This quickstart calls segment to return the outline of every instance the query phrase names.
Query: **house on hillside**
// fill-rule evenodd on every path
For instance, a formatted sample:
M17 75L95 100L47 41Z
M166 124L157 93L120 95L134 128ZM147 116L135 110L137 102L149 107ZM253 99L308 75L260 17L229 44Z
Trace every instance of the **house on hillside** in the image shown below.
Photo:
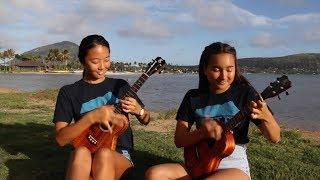
M17 70L32 71L36 71L45 70L45 66L46 67L44 63L39 61L35 61L30 60L26 61L21 61L14 64L12 64L12 67Z

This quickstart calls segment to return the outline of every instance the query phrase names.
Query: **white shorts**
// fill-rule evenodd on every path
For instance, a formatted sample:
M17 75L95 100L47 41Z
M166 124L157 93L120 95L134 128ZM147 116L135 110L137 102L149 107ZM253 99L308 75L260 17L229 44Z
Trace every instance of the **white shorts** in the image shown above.
M239 169L241 170L249 176L250 179L250 170L247 156L246 151L247 148L246 145L242 144L239 144L235 145L235 148L232 154L229 156L221 160L218 170L233 168Z
M131 162L132 165L134 165L132 160L131 157L130 152L129 154L128 150L121 150L121 154L127 159Z

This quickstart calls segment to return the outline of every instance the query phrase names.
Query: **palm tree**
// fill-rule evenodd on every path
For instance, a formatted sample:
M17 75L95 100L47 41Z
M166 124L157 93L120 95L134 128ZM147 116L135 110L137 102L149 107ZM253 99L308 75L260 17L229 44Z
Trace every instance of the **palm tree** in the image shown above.
M9 63L10 61L10 66L9 66L11 69L11 62L12 60L15 56L15 51L12 49L8 49L7 52L7 56L10 60Z
M8 52L6 49L4 52L3 50L2 56L4 63L4 70L7 71L7 65L6 58L8 58Z
M65 62L65 68L67 68L68 61L71 57L71 56L68 50L64 50L63 52L59 53L60 57L60 60L64 62Z
M3 52L0 52L0 60L4 59L3 58ZM1 64L1 66L2 66L2 65Z
M56 63L59 59L59 49L50 49L48 54L46 58L45 58L47 62L46 63L47 65L54 68Z

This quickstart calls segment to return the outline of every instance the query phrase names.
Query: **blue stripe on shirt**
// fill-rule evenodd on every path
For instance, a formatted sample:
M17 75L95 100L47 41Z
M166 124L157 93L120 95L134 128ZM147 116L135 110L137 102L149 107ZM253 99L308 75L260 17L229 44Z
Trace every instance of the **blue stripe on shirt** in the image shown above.
M93 110L101 106L108 104L115 104L119 102L119 100L112 92L108 92L103 96L98 97L82 104L80 114L84 114L85 113Z

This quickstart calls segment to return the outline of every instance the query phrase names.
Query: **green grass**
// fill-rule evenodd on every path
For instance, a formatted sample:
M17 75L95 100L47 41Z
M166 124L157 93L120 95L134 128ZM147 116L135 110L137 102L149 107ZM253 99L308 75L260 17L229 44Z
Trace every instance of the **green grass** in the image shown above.
M53 113L57 90L48 90L32 93L22 93L0 94L0 179L64 179L66 166L71 148L70 146L61 148L57 146L54 140L54 134L53 125L51 121ZM294 130L287 130L282 132L282 141L278 144L272 144L262 138L259 132L256 128L250 128L250 135L251 141L248 146L248 153L252 179L320 179L320 145L310 139L303 138L300 133ZM147 131L141 130L134 130L135 150L133 157L135 164L135 169L133 175L133 179L143 179L144 173L147 168L153 165L168 162L183 162L183 150L175 147L173 141L173 132L168 132L164 133ZM161 113L157 118L162 119L171 118L175 116L176 109Z

